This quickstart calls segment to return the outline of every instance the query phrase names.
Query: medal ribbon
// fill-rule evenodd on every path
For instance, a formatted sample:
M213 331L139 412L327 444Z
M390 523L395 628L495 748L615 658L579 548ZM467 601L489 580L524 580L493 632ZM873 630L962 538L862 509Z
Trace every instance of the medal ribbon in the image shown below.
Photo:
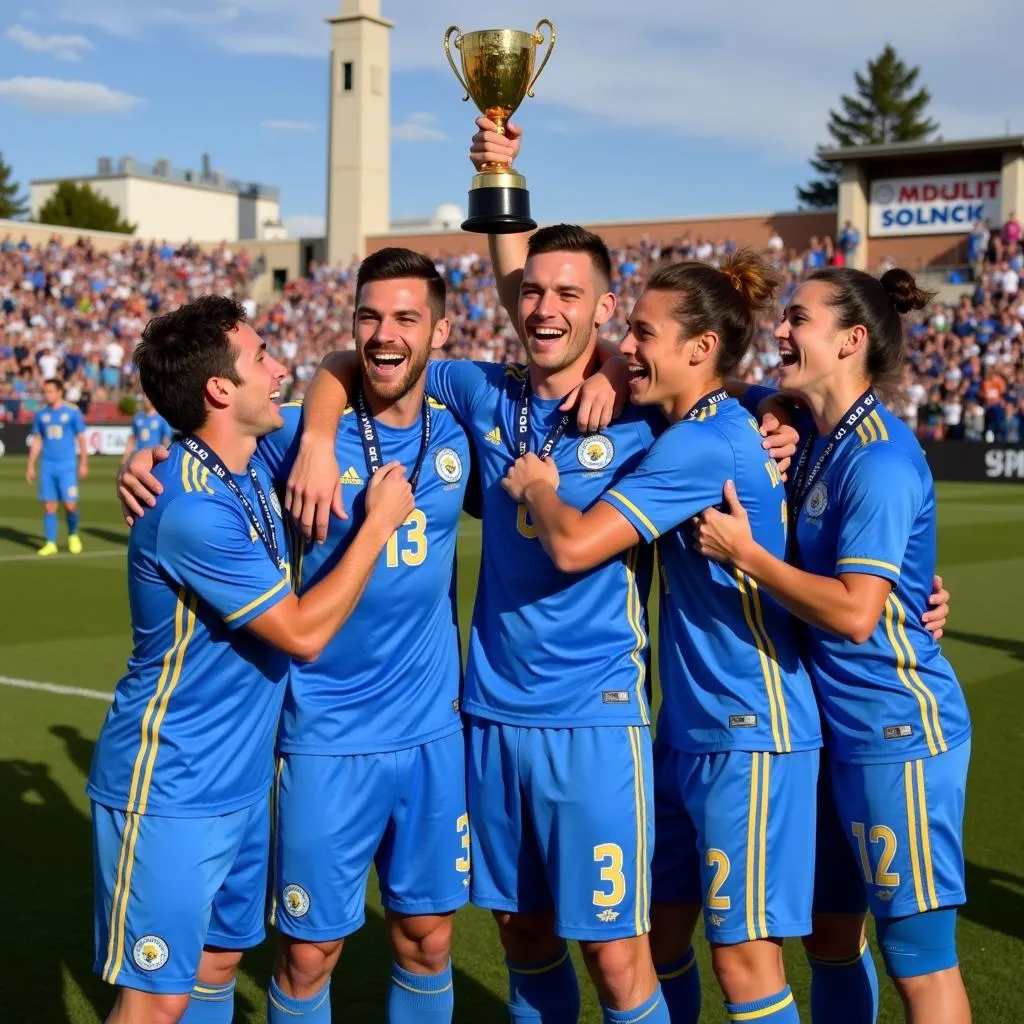
M521 457L529 451L530 431L530 388L528 376L524 379L518 402L518 414L516 426L516 446L513 452L513 457ZM537 454L542 459L547 458L565 432L572 418L572 413L564 413L548 433Z
M359 421L359 431L368 472L370 477L383 466L383 453L375 421L368 411L362 387L355 394L356 410ZM431 416L426 394L422 404L422 431L420 447L412 474L409 479L410 486L415 490L425 456L429 446L431 433Z

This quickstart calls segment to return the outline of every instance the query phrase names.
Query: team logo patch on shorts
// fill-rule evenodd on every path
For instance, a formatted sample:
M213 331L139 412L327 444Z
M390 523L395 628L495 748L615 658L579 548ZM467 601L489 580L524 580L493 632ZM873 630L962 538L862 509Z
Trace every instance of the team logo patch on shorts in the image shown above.
M288 884L282 892L282 903L287 913L294 918L301 918L310 910L310 898L307 892L300 886L296 884Z
M150 934L142 937L135 943L133 950L133 958L138 967L146 971L157 971L167 963L169 956L169 949L167 943L158 936Z
M462 478L463 470L461 460L457 452L451 448L442 448L436 454L434 460L435 469L438 475L445 483L454 484Z
M272 489L270 493L270 503L278 517L282 517L282 509L278 495L275 490Z
M819 481L812 488L805 502L804 509L807 515L812 518L820 518L826 510L828 505L828 493L826 485L823 481Z
M577 457L579 464L589 471L598 471L607 467L613 461L615 449L612 441L606 436L599 434L592 434L582 439L577 448Z

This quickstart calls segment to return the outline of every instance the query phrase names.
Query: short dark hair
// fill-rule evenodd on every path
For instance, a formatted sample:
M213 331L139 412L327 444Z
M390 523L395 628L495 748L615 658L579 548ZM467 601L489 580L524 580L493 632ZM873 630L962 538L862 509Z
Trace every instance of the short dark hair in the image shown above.
M755 335L757 314L769 307L777 283L762 259L749 247L730 255L719 270L703 262L690 261L663 265L654 271L647 284L647 289L680 294L673 311L683 339L693 338L706 332L714 332L719 338L715 367L719 376L729 376L743 360Z
M612 271L611 258L606 244L600 236L578 225L558 224L539 228L530 238L528 244L528 258L540 254L555 252L576 252L588 254L594 267L606 289L610 286Z
M891 398L898 387L905 360L905 339L902 315L926 307L937 293L923 290L917 284L912 274L901 268L890 269L879 279L866 272L848 267L829 267L812 273L806 280L823 282L831 287L826 303L834 309L837 327L841 330L847 330L858 324L866 328L868 336L866 371L870 380L884 398Z
M65 384L63 380L58 378L48 378L43 381L44 385L49 384L54 385L62 395L65 393Z
M410 278L426 281L428 296L428 303L431 309L432 324L445 317L446 287L444 279L438 271L433 261L425 255L406 248L396 247L385 247L367 256L360 264L356 280L356 304L364 285L377 281Z
M205 397L205 386L210 377L222 377L240 385L242 380L235 366L239 351L229 340L228 333L246 320L245 308L233 298L212 295L202 297L149 321L133 354L133 361L138 369L142 388L157 410L177 432L191 432L202 426L208 415Z

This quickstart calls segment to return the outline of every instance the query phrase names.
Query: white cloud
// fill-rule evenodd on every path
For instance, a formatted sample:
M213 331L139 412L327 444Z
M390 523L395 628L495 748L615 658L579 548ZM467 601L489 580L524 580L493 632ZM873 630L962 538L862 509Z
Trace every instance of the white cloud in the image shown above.
M391 140L399 142L419 142L442 141L447 139L447 135L442 131L434 126L437 120L436 115L426 112L415 112L410 114L402 121L391 126Z
M321 130L321 125L308 121L302 121L283 119L266 119L261 122L261 127L265 129L273 131L294 132L300 133L311 132L316 132Z
M4 33L5 38L31 52L46 53L59 60L72 62L81 60L83 50L92 50L93 44L83 35L40 34L19 24L9 27Z
M100 83L65 80L43 77L17 77L0 80L0 99L25 108L35 113L58 113L83 114L121 112L132 110L143 101L139 98L111 88Z
M283 222L287 230L289 238L310 238L323 237L325 233L325 219L323 215L306 213L282 217Z

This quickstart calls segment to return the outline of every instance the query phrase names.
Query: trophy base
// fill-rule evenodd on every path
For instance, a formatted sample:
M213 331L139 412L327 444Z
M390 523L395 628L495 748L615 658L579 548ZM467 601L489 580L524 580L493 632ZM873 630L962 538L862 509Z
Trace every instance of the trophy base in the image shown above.
M522 233L533 230L537 225L530 215L529 192L523 187L492 187L474 188L469 191L468 216L461 226L464 231L488 234Z

